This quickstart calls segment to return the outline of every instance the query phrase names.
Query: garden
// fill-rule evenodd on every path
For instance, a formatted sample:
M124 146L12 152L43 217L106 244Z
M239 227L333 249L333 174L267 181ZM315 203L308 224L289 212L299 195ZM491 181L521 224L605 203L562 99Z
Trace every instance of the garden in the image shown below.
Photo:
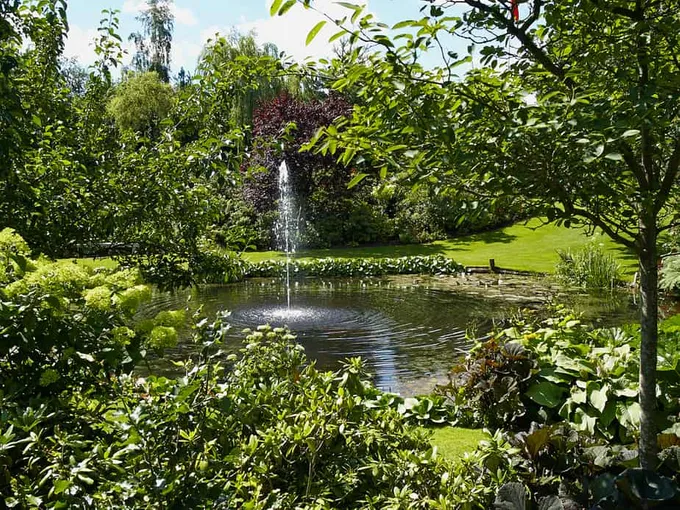
M680 14L672 1L419 0L411 18L386 26L364 5L335 1L345 17L325 15L321 0L273 0L267 5L274 18L305 9L321 16L308 30L307 45L333 26L333 57L299 62L247 32L214 37L203 48L195 70L171 72L175 9L172 1L148 0L140 5L139 28L124 44L118 11L104 10L93 43L96 61L88 67L64 56L72 7L64 0L0 0L0 500L5 508L122 508L611 510L680 508L680 72L675 50L680 42ZM452 50L456 37L470 45L465 56Z

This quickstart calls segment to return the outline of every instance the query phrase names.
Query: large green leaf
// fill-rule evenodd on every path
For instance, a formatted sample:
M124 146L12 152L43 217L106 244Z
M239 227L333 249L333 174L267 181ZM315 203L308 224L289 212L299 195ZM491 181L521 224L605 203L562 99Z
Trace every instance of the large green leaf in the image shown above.
M608 397L609 387L606 383L601 388L597 385L593 385L591 390L589 387L589 393L588 395L590 402L596 410L597 409L601 414L603 412L608 401Z
M540 405L551 408L555 408L562 404L563 396L567 390L563 387L557 385L547 381L545 381L533 385L526 391L526 395L535 402Z
M315 25L309 33L306 40L306 45L309 45L314 39L320 31L326 24L326 20L321 21Z

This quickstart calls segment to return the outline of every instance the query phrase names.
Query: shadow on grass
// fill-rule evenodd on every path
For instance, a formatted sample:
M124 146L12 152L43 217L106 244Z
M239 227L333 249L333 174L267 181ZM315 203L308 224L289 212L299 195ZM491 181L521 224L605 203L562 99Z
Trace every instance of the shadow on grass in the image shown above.
M517 236L505 232L501 230L463 236L429 244L422 244L365 246L353 248L335 248L323 249L301 250L296 253L296 258L325 258L329 257L338 258L352 258L356 257L375 258L412 256L430 256L443 254L454 251L467 251L472 244L493 244L497 243L508 244L516 240Z
M303 258L307 257L318 258L325 258L329 257L338 258L352 258L356 257L371 258L401 257L406 256L429 256L443 254L450 249L441 245L428 244L426 245L397 245L365 246L354 248L340 248L301 250L296 253L296 258Z
M623 270L628 273L633 274L638 270L638 259L636 254L628 248L624 246L620 245L616 245L610 249L621 265Z
M502 230L491 231L477 234L467 235L463 237L450 239L448 241L452 243L466 245L477 243L491 244L500 243L507 244L516 240L517 236L513 234L509 234Z

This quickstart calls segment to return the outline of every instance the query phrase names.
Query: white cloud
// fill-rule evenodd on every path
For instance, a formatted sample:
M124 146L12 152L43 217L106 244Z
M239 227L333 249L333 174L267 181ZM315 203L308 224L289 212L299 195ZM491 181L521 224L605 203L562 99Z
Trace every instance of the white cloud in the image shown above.
M333 0L315 0L314 5L319 12L311 9L305 9L299 4L290 9L285 15L259 19L251 22L242 23L236 26L238 31L244 33L251 31L255 31L257 41L261 44L269 42L274 44L282 51L298 60L302 60L308 57L317 59L332 56L333 43L329 43L328 39L339 30L337 26L329 20L308 47L305 41L309 32L318 22L328 19L323 14L334 20L351 16L352 11L339 5ZM266 0L267 13L273 0ZM366 14L370 11L365 9L362 14ZM229 32L222 29L222 33ZM368 4L367 0L362 4Z
M174 16L176 23L183 25L194 26L198 24L198 20L191 9L186 7L181 7L171 2L170 7L171 11ZM125 13L136 14L145 9L147 4L145 0L125 0L122 7L122 12Z
M188 8L182 7L172 4L171 8L175 17L175 21L180 24L190 26L194 26L198 24L198 21L192 10Z
M94 43L97 33L97 29L83 29L77 25L71 24L66 38L64 50L64 56L68 58L76 58L83 65L92 65L96 59L96 55L94 49Z
M197 61L204 45L183 40L173 42L171 53L171 68L173 76L183 67L185 70L192 71L196 68Z

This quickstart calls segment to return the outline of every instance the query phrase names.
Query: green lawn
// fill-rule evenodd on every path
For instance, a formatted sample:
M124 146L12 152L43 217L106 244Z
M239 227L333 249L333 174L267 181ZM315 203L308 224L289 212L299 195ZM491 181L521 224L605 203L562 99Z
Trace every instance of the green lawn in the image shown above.
M74 263L95 269L101 267L108 269L112 269L118 267L118 262L108 257L102 258L74 258L60 259L61 261L70 262L74 262Z
M495 259L496 265L503 268L543 272L552 272L559 258L556 250L577 249L591 241L601 244L620 261L625 274L631 275L635 272L636 258L624 248L614 243L604 235L586 236L585 230L547 225L541 226L540 219L533 219L525 223L520 223L498 230L419 245L369 246L370 247L302 250L296 254L296 258L353 257L396 257L410 255L445 255L465 265L487 265L490 258ZM244 253L244 258L254 262L269 259L280 259L284 257L281 252L269 251Z
M488 439L489 435L479 429L469 429L453 427L432 428L433 434L430 440L433 445L437 447L438 452L441 456L451 460L455 460L461 457L465 453L473 451L481 440Z
M494 258L497 266L504 268L550 273L559 259L557 250L577 249L591 241L600 244L617 258L622 267L624 274L630 277L636 270L636 258L628 250L614 243L606 236L599 234L589 237L580 229L560 227L553 225L542 225L540 219L532 219L527 222L519 223L498 230L419 245L392 245L306 250L300 250L295 257L299 259L310 259L332 257L352 258L357 257L380 258L413 255L445 255L465 265L488 265L489 259ZM245 259L254 262L270 259L282 259L286 256L282 252L272 251L264 252L248 252L243 254ZM114 267L118 264L110 258L78 259L78 263L93 267Z

